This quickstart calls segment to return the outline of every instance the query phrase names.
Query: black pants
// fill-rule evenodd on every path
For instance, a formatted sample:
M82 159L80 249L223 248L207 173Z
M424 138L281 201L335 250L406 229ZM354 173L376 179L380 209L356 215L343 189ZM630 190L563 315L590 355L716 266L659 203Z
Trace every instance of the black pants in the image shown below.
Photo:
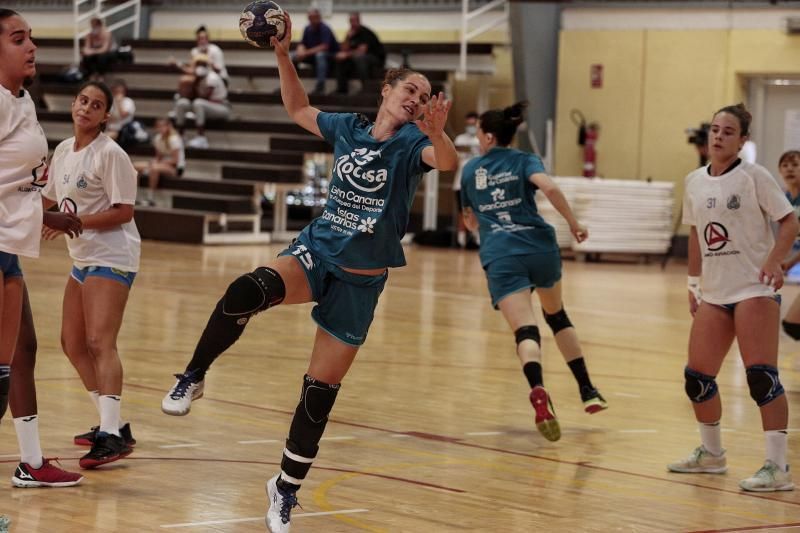
M348 80L356 76L361 82L363 87L367 80L379 74L378 71L383 67L378 57L368 54L357 56L352 56L344 60L337 63L336 71L337 79L337 92L344 93L348 93Z

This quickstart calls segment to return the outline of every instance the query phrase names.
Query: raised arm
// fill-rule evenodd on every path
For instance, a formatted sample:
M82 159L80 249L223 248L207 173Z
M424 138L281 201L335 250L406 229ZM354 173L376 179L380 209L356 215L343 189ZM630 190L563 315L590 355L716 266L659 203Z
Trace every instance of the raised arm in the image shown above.
M291 22L289 14L284 12L285 32L283 39L279 41L273 36L270 44L274 47L277 60L280 79L281 96L287 113L293 121L308 131L322 138L317 122L317 117L320 111L310 105L308 97L289 55L291 39Z

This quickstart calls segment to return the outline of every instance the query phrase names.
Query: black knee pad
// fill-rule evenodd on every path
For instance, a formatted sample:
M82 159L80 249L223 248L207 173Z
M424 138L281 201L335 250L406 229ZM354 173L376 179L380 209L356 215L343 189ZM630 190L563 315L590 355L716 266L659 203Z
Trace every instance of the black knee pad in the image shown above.
M287 449L291 452L309 459L315 457L318 450L318 445L323 433L341 384L326 384L306 375L304 379L301 396L293 418L287 443Z
M222 310L225 315L234 316L244 316L249 317L282 302L285 296L285 284L277 271L267 267L259 267L255 271L242 275L230 284L223 298Z
M711 399L717 394L718 390L715 377L703 374L692 369L687 366L685 369L685 391L690 400L695 403L701 403Z
M538 326L534 325L526 325L519 328L514 332L516 344L518 345L524 340L529 339L535 341L537 345L541 346L541 339L539 330Z
M566 328L573 326L562 305L562 309L551 315L543 311L544 318L546 322L551 329L554 335Z
M754 365L746 368L747 380L751 397L756 402L759 407L767 404L784 394L784 389L779 379L778 369L770 365Z
M784 320L782 323L783 329L785 333L795 340L800 340L800 324L788 322Z

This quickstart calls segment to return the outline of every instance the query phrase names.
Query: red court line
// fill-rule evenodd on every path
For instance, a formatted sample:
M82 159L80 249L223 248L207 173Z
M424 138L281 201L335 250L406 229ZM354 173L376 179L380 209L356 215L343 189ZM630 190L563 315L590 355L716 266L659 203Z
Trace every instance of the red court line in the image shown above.
M464 495L467 491L460 489L445 486L412 479L382 474L349 469L336 467L326 467L315 464L313 469L336 472L357 474L363 476L391 480L445 491ZM280 466L280 462L210 458L161 457L153 457L127 456L124 461L138 460L139 461L177 461L243 464ZM0 464L19 463L16 459L0 460ZM64 457L62 458L49 458L52 460L73 460L77 461L80 457L69 458Z
M800 522L794 522L796 523L776 524L757 526L730 528L723 529L703 530L692 531L687 533L720 533L737 532L756 531L772 529L777 529L793 527L800 527Z
M361 428L383 433L407 435L424 440L433 440L450 444L551 462L559 464L564 464L644 479L700 488L708 490L740 496L765 500L778 503L800 506L800 501L795 501L773 498L757 493L732 490L690 482L644 474L595 465L585 461L570 461L542 456L525 452L487 446L466 442L459 438L412 431L406 432L366 425L334 419L330 419L329 423ZM291 416L295 413L293 412L265 407L239 402L210 398L207 395L203 397L209 401L219 403L284 414ZM159 388L141 385L125 383L125 387L163 392ZM679 476L684 474L674 474Z

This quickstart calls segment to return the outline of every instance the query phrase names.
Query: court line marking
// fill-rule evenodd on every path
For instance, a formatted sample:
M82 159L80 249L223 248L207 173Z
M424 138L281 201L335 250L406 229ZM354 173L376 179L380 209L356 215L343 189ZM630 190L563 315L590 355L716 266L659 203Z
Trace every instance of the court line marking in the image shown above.
M262 440L251 440L237 441L238 444L243 444L247 445L252 444L271 443L275 443L279 441L276 439L264 439Z
M758 526L752 526L733 528L706 530L700 530L689 532L692 533L716 533L739 532L751 532L768 530L794 529L800 526L800 523L789 523L785 524L773 524Z
M160 525L161 528L178 528L225 524L247 522L264 521L264 516L254 517L242 518L196 522L192 522ZM343 514L350 514L368 512L368 509L346 509L344 510L309 513L292 513L292 520L299 518Z
M201 443L188 443L186 444L181 444L163 445L157 446L160 448L165 449L178 448L199 447L205 445Z
M319 440L326 441L324 440L331 441L352 440L356 439L356 437L352 436L333 436L329 437L323 437Z
M494 431L486 431L482 432L470 432L466 433L466 435L471 436L485 436L500 435L504 434L504 432Z

